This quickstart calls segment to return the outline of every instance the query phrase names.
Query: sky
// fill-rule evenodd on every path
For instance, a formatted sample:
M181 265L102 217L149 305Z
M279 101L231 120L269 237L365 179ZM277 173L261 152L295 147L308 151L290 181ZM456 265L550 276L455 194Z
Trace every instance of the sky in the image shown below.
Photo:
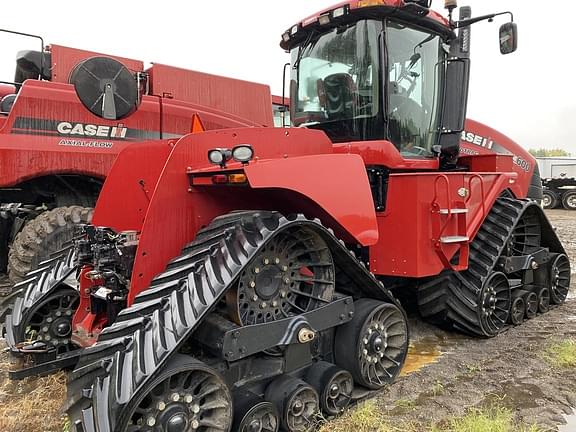
M160 2L105 0L90 2L74 0L54 0L49 4L35 0L29 0L24 8L17 2L3 2L2 11L4 28L41 35L46 42L142 60L148 63L155 62L268 84L276 95L282 93L282 70L289 57L279 46L281 33L298 21L320 10L334 5L339 0L246 0L242 1L222 0L200 1L164 0ZM511 10L519 27L519 49L513 55L501 56L498 46L498 27L508 19L500 16L494 23L483 22L474 25L472 33L472 71L468 111L468 116L496 128L527 148L563 148L576 156L576 86L574 77L573 20L576 13L576 1L557 0L549 10L525 0L460 0L460 6L470 5L474 15ZM38 43L0 34L0 79L9 80L13 78L16 51L20 49L37 49ZM444 13L442 0L433 0L432 7Z

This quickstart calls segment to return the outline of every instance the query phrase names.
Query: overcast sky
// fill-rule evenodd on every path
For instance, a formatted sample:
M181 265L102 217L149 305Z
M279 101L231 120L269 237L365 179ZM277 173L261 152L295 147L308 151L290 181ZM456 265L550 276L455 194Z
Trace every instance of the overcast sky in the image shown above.
M2 3L3 27L41 35L47 42L166 64L269 84L275 94L282 91L282 66L289 58L278 45L281 33L299 20L321 9L335 4L338 0L288 0L200 1L164 0L159 2L110 0L87 2L75 0L54 0L50 3L31 0L25 3L11 1ZM576 3L568 0L554 1L552 10L539 7L533 2L517 0L460 0L460 5L471 5L475 15L512 9L520 32L519 50L513 55L500 56L498 46L498 26L507 19L501 16L495 23L480 22L473 27L472 73L468 116L497 128L528 148L561 147L576 155L576 86L574 82L573 18L576 14ZM36 48L20 38L19 45L4 42L5 36L0 33L0 78L9 80L13 79L15 50ZM442 10L443 0L433 0L433 9Z

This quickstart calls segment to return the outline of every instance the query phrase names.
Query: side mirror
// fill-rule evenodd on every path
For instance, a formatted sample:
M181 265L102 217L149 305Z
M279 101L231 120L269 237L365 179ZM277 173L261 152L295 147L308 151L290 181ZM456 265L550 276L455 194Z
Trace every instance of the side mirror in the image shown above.
M513 22L508 23L504 24L500 27L499 35L500 45L500 52L503 54L509 54L514 52L517 50L518 42L518 35L517 24Z

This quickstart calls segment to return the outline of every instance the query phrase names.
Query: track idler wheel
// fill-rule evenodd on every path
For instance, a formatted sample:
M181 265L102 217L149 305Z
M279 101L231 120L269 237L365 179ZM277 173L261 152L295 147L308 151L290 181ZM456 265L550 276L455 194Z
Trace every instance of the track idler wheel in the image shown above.
M408 331L406 319L401 310L393 304L367 299L361 299L355 303L355 314L353 319L337 329L335 337L335 353L336 363L344 369L349 371L357 383L370 389L379 389L393 382L400 372L405 360L408 349Z
M502 330L508 320L511 304L511 291L508 279L504 273L498 272L494 272L486 280L479 295L479 313L481 326L486 336L494 336Z
M522 296L517 296L513 299L512 303L509 318L510 323L514 325L521 325L524 319L526 312L526 305L524 300Z
M182 355L176 355L157 378L139 390L128 406L125 418L126 427L118 429L127 432L183 432L196 431L227 432L231 431L233 415L232 408L232 397L226 384L214 370L203 363L190 357Z
M288 376L282 376L271 383L268 387L266 391L265 399L271 402L276 406L281 417L281 424L284 429L289 432L299 432L307 431L312 427L319 412L319 399L318 394L312 386L299 379Z
M43 300L31 309L20 325L21 333L19 337L21 341L36 341L44 344L48 347L54 348L57 354L61 354L78 348L71 342L72 330L72 319L79 302L78 292L70 288L64 288L56 291Z
M526 316L529 320L533 318L537 315L539 302L537 294L533 292L526 292L524 299L526 307Z
M549 309L550 307L551 295L550 290L548 287L544 287L539 290L538 295L538 312L542 313L546 313Z
M571 271L569 259L565 254L558 254L551 262L549 266L550 294L550 299L553 304L562 304L566 299L570 287Z
M235 422L232 431L241 432L278 432L280 425L280 420L277 408L273 403L263 400L256 395L250 392L241 392L236 394L234 399L235 403Z
M354 384L352 375L348 372L332 364L325 362L318 362L309 369L306 380L318 392L320 400L320 407L327 415L334 416L340 414L347 408L351 401Z

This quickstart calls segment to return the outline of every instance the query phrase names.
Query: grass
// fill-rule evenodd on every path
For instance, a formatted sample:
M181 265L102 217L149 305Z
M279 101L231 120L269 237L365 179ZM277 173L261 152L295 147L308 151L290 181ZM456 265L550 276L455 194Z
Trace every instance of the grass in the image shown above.
M1 353L4 344L0 344L0 431L5 432L61 432L65 426L65 419L62 412L62 406L66 393L66 374L62 372L41 378L28 378L21 381L13 381L8 378L8 371L15 367L7 353Z
M395 432L400 430L391 427L374 400L369 400L352 409L348 410L344 414L333 421L326 423L318 430L320 432Z
M576 368L576 341L572 339L565 340L552 343L545 352L544 357L547 362L554 367L559 368Z
M436 425L431 428L431 432L545 432L535 425L516 424L513 412L509 409L501 407L495 406L490 408L480 409L474 408L469 410L467 414L462 417L454 418L442 423L441 425Z

